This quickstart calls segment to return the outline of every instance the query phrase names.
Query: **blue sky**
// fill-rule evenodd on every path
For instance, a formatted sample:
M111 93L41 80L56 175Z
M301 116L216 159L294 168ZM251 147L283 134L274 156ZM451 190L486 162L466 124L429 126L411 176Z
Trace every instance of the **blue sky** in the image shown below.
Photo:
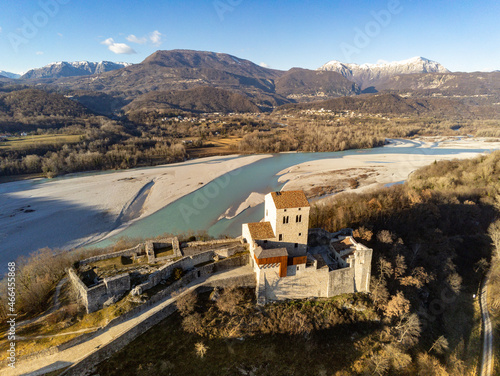
M99 0L17 0L3 2L0 17L0 70L20 73L55 61L104 60L138 63L158 49L191 49L224 52L278 69L288 69L295 66L314 69L331 60L358 63L401 60L416 56L422 56L441 63L452 71L500 70L500 5L498 1L488 0L473 2L469 0L388 0L384 1L352 0L274 0L185 0L181 1Z

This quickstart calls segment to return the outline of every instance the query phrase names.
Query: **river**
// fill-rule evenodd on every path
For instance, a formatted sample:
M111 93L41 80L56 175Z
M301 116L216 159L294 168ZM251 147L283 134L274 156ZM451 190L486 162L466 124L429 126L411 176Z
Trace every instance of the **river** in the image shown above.
M263 217L263 203L247 209L232 219L218 219L230 208L237 208L252 192L263 193L280 190L286 182L279 182L279 172L302 163L321 160L347 159L351 156L363 155L368 158L370 163L394 163L385 161L385 156L392 156L392 160L396 159L411 160L411 156L424 154L437 160L466 154L479 154L497 149L499 145L485 142L473 145L456 143L450 146L440 142L424 143L417 141L395 140L390 144L380 148L321 153L280 153L228 173L214 180L196 191L181 198L157 212L134 223L119 233L96 243L91 246L105 247L115 242L121 237L138 238L150 238L165 234L178 234L191 232L204 231L215 237L222 235L240 236L242 223L258 221ZM387 183L396 183L401 181L395 181Z

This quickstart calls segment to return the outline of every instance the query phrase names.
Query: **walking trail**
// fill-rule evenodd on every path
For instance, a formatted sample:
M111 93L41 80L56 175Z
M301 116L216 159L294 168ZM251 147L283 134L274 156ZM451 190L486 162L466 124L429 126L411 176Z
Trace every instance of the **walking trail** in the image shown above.
M491 321L487 304L487 286L488 278L484 279L482 288L481 293L481 307L483 323L484 342L483 345L483 353L480 376L491 376L493 369L493 354L492 350L493 340L493 334Z

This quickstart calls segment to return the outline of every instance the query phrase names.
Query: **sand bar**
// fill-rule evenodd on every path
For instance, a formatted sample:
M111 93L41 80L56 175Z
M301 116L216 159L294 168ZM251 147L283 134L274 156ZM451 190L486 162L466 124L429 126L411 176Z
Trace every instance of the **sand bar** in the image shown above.
M466 151L470 149L500 149L500 142L489 139L479 139L469 138L459 139L446 137L426 137L413 140L393 140L384 148L399 148L414 145L416 153L407 154L363 154L351 155L340 158L325 159L308 162L293 166L280 172L279 182L286 182L283 190L291 190L302 189L312 196L315 192L334 193L345 191L361 192L382 187L394 183L405 181L412 172L437 160L447 160L473 158L482 153ZM447 149L459 149L464 151L459 154L447 154ZM359 187L353 188L350 184L352 180L357 181ZM443 153L435 153L442 148ZM428 152L432 147L433 153Z
M79 174L52 180L41 179L0 184L0 264L5 264L21 254L27 255L34 250L45 247L70 249L100 238L111 231L133 221L150 215L181 197L198 189L212 180L230 171L268 157L270 155L256 155L252 156L235 156L211 157L169 165L120 171L95 175Z

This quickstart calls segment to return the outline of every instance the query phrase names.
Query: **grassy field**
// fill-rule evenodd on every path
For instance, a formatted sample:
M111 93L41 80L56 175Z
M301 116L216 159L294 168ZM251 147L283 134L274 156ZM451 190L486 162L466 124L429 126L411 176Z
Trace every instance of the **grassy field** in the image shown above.
M33 135L18 137L9 137L7 141L0 142L0 149L9 149L16 150L42 145L59 144L57 145L66 144L78 143L81 139L81 135L75 135L55 134L53 135Z
M226 138L216 138L203 141L205 146L198 148L187 148L187 152L191 158L198 158L219 155L225 155L238 153L238 145L241 139L242 138L236 137L230 137Z

